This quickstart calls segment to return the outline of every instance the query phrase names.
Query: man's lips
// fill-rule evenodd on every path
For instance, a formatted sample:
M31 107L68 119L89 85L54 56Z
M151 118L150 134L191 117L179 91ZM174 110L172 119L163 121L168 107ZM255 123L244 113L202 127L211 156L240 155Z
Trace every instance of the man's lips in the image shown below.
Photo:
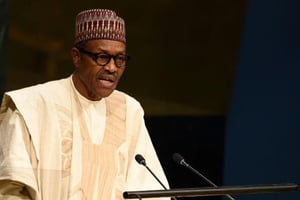
M106 81L111 82L113 82L111 83L115 82L116 78L113 76L101 76L103 77L99 77L98 80Z
M114 87L115 81L116 83L116 78L112 76L102 76L98 78L98 80L101 85L101 87L110 88Z

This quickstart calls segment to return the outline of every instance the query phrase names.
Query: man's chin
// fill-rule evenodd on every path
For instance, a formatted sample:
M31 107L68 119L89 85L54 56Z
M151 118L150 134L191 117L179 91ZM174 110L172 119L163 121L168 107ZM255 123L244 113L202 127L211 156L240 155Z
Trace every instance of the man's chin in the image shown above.
M110 90L105 90L100 92L99 95L100 97L105 98L111 95L114 90L108 89Z

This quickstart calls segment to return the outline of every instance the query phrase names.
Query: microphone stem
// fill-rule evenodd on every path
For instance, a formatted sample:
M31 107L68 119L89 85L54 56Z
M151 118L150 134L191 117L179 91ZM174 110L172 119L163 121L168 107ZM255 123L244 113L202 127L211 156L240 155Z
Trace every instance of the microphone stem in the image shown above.
M218 186L208 179L203 175L192 167L186 163L185 162L186 167L187 167L202 178L206 181L211 185L216 188L218 187ZM230 195L226 194L225 196L231 200L236 200Z
M144 165L146 168L153 176L160 184L165 190L168 190L164 185L156 176L152 171L147 165ZM175 197L171 197L172 200L177 200L177 198Z
M167 189L164 185L156 176L152 171L146 164L145 166L147 169L153 176L160 184L166 191Z

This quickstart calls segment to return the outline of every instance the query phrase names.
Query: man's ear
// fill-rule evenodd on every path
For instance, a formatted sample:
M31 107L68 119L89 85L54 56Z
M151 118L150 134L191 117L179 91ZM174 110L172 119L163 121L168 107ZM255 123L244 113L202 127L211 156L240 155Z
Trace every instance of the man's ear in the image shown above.
M80 58L81 59L79 50L77 48L73 47L71 50L71 55L73 63L75 67L76 68L77 68L80 62Z

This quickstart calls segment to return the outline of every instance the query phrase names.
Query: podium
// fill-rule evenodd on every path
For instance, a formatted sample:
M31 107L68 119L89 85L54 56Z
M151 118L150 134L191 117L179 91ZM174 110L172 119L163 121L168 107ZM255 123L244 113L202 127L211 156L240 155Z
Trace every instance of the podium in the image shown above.
M207 187L189 188L176 189L162 190L158 190L136 191L127 191L123 192L123 197L126 199L142 199L146 198L175 197L189 197L212 196L235 195L256 194L273 193L284 192L288 192L300 190L298 184L288 183L286 184L280 184L258 185L252 185L230 186Z

